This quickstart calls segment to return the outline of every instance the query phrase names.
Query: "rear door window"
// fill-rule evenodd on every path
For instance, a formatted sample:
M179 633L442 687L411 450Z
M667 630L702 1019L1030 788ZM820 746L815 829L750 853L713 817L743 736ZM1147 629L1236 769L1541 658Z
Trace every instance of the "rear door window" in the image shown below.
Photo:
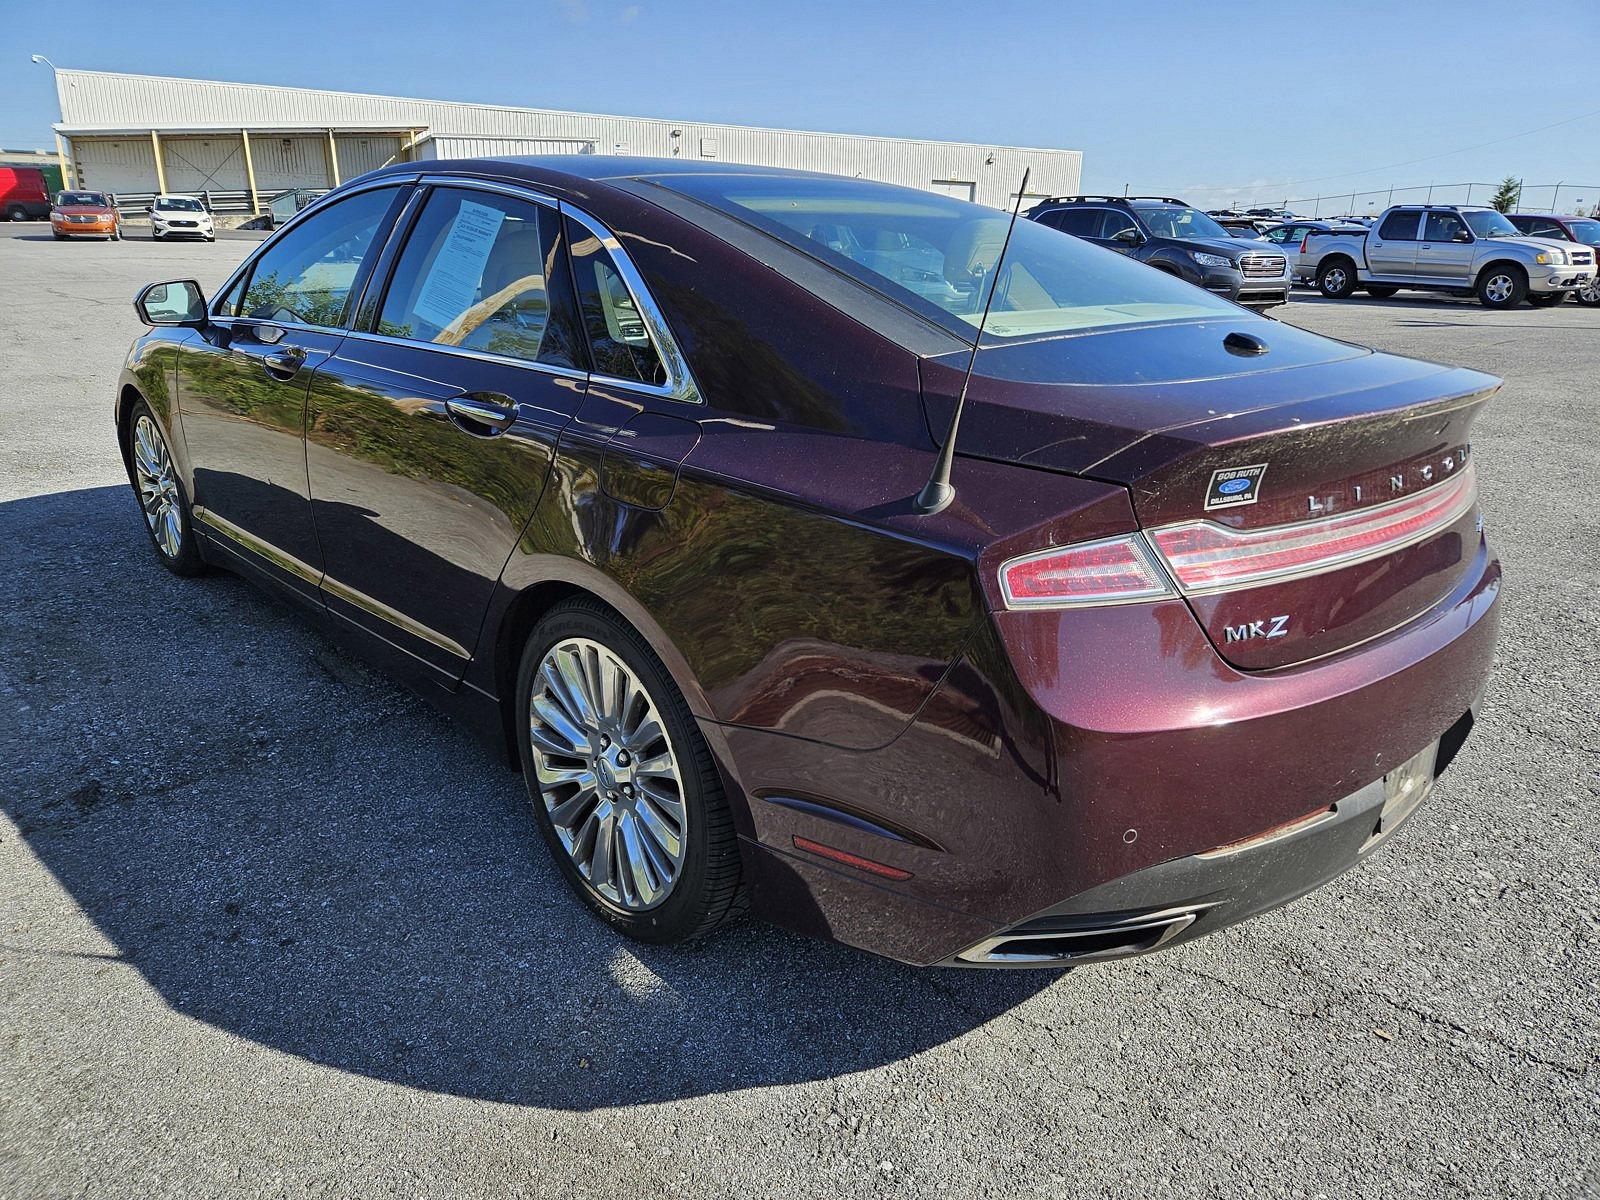
M255 261L238 315L261 320L326 328L340 328L358 274L371 255L378 231L388 228L387 214L400 189L384 187L358 193L328 205L283 233Z
M572 266L583 325L586 330L595 373L620 380L661 386L667 383L667 374L640 306L601 240L577 222L568 220ZM863 245L852 230L835 224L821 235L859 251ZM845 257L854 257L843 249L839 251Z
M1420 217L1419 210L1394 212L1385 219L1377 234L1381 241L1416 241Z
M1097 237L1101 224L1102 210L1087 208L1074 208L1057 211L1054 215L1056 219L1056 227L1063 231L1076 236L1090 238Z
M560 215L547 206L476 189L440 188L430 193L398 259L381 308L376 331L381 335L581 370L585 368L570 281L563 256Z

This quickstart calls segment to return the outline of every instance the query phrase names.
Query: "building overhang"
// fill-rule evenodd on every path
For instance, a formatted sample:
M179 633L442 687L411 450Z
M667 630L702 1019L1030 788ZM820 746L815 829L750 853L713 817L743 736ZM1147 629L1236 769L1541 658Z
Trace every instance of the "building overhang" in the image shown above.
M162 136L235 136L247 131L252 137L293 136L324 136L330 132L337 136L357 136L364 135L414 137L420 140L430 134L427 126L315 124L299 125L278 124L256 125L148 125L88 126L57 123L51 127L61 136L73 138L117 138L134 137L147 138L153 133Z

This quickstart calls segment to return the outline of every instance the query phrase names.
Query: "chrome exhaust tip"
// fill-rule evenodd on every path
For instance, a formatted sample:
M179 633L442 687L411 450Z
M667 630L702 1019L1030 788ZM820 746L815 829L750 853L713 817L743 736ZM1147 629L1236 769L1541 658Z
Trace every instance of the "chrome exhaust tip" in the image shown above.
M957 955L958 961L976 965L1009 966L1055 964L1108 959L1145 953L1161 947L1193 924L1209 904L1131 916L1100 924L1030 929L1027 924L984 940Z

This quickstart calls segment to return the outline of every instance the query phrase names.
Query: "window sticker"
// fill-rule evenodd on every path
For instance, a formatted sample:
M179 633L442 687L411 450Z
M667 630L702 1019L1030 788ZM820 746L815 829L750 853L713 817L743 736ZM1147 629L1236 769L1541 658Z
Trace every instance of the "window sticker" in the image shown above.
M427 280L413 309L415 315L442 329L448 326L476 301L479 285L505 216L501 209L462 200L449 233L430 270Z

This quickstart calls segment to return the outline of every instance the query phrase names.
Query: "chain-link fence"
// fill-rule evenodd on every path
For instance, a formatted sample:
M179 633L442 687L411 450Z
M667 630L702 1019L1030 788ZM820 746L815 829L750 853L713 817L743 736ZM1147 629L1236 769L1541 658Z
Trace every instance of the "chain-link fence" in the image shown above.
M1232 204L1237 208L1275 206L1308 216L1375 215L1393 204L1414 203L1488 205L1501 186L1501 182L1470 182L1404 186L1388 186L1376 189L1336 192L1307 197L1261 200L1257 199L1247 203L1233 198ZM1514 211L1593 215L1600 206L1600 183L1526 183L1518 180L1519 196L1512 206ZM1245 189L1213 189L1213 193L1232 192L1236 195Z

